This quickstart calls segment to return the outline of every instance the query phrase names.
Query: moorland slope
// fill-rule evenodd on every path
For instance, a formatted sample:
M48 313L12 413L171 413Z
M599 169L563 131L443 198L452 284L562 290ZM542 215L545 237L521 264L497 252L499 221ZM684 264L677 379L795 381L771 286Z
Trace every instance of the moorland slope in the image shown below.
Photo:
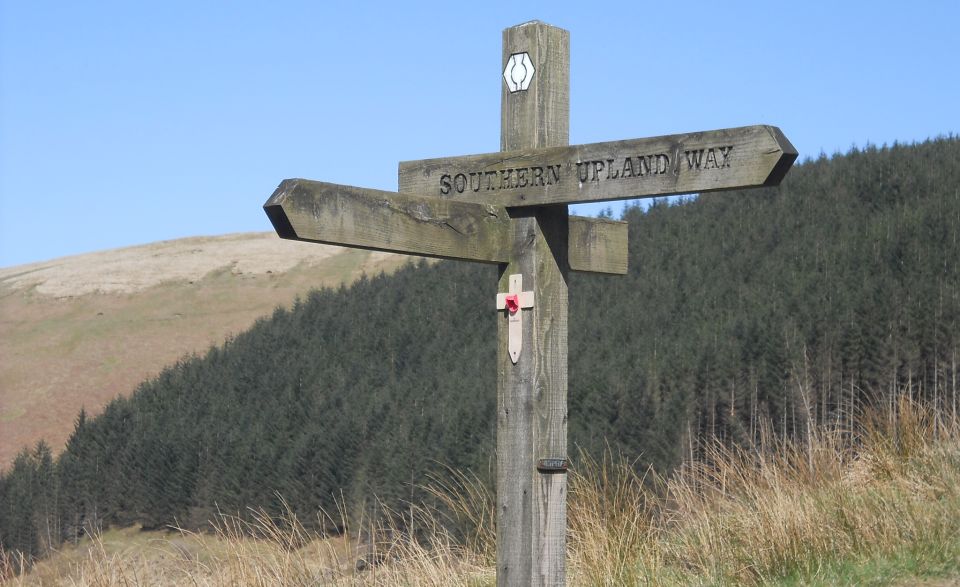
M313 288L350 283L361 275L393 270L409 259L402 256L281 240L271 233L244 233L220 236L187 238L73 256L19 266L0 268L0 471L10 464L17 451L44 438L58 453L72 430L80 407L95 415L113 398L132 392L138 384L185 355L199 353L250 327L257 318L268 314L278 306L287 306Z

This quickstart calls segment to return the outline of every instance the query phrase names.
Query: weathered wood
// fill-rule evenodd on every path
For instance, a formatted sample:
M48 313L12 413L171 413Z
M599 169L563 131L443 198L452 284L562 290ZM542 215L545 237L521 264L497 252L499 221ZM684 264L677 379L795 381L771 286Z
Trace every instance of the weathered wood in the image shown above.
M495 203L508 207L550 204L594 202L778 185L797 157L797 151L778 128L764 125L563 147L518 149L507 152L402 162L399 166L399 191L465 201Z
M539 473L536 462L546 458L567 458L567 329L568 217L565 205L510 210L513 228L510 264L501 265L499 291L508 291L510 274L522 274L524 287L534 291L536 303L522 325L524 345L516 365L509 358L509 320L503 315L498 323L497 524L497 582L499 586L561 585L565 584L566 473ZM569 32L534 21L504 30L502 63L506 64L513 54L528 53L536 72L528 90L511 93L503 83L501 145L504 150L557 146L568 143L569 68Z
M508 262L511 234L507 210L500 206L448 201L425 197L298 179L283 181L263 207L281 238L443 258L495 263ZM626 273L626 223L583 217L571 217L569 241L572 245L569 254L575 271L617 274Z
M289 179L283 181L263 207L281 238L425 256L485 262L505 262L509 260L512 231L511 222L504 207L446 200L298 179Z
M616 274L626 274L628 270L628 222L607 219L570 216L568 236L568 258L570 271Z

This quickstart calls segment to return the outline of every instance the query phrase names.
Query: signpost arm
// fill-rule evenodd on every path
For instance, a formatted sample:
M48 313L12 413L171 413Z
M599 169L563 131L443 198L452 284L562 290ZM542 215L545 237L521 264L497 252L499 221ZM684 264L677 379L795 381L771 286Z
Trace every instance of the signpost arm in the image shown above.
M500 266L500 291L508 291L510 274L522 274L525 287L534 290L536 301L529 320L523 320L524 347L515 366L508 354L508 321L503 315L498 323L497 519L497 585L565 585L566 492L567 484L565 468L538 472L538 460L565 461L567 454L567 333L568 217L566 204L511 210L513 241L510 262ZM569 136L569 32L537 22L527 23L503 31L503 63L532 63L534 71L526 90L512 91L506 83L502 85L501 150L511 150L568 145ZM528 62L512 56L528 53Z
M510 239L512 235L512 223L505 208L493 205L454 201L299 179L289 179L283 181L263 207L281 238L450 259L497 263L507 262L510 257ZM615 230L591 231L585 229L578 231L578 238L595 243L598 250L606 250L607 242L616 240L619 236ZM590 268L616 270L620 265L616 255L604 255Z

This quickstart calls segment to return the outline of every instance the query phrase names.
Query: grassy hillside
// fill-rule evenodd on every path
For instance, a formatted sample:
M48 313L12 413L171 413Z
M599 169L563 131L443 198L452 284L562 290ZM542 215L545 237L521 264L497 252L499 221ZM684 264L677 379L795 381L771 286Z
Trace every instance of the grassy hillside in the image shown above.
M144 380L152 377L184 355L200 353L251 326L255 320L314 288L349 283L361 275L390 271L406 262L406 257L284 241L269 233L189 238L0 269L0 470L7 468L19 450L44 438L58 453L72 431L76 415L82 406L95 415L114 397L129 394Z
M956 423L905 399L885 412L866 413L855 433L819 426L808 440L783 442L775 440L737 451L715 441L703 444L708 459L684 463L673 473L664 477L651 470L639 475L629 461L608 455L599 461L584 459L570 482L568 575L571 585L840 585L954 585L960 574L960 431ZM396 585L475 586L495 584L493 514L493 497L469 475L453 475L430 487L471 530L462 538L445 531L444 512L426 507L409 511L406 527L418 529L415 533L381 525L374 543L361 537L371 531L363 524L332 536L308 530L288 513L278 519L259 511L250 522L221 514L214 532L112 530L68 546L15 581L19 585L306 585Z
M623 277L572 275L570 283L570 441L595 458L609 446L635 459L636 467L670 471L680 463L712 458L696 440L711 437L726 445L752 446L772 438L809 439L824 426L851 435L865 408L897 406L904 398L925 402L954 422L958 414L957 363L960 335L960 141L950 138L917 145L874 148L797 165L779 188L707 196L675 205L657 204L647 211L629 210L631 274ZM43 446L20 455L0 486L0 537L6 545L37 553L86 529L123 525L203 527L218 511L244 514L251 506L279 516L287 507L313 530L340 531L336 523L313 517L318 507L333 511L345 497L351 522L374 511L373 495L391 507L428 498L420 483L444 464L488 478L494 445L495 268L458 263L408 266L391 275L358 280L351 288L318 290L202 356L184 360L142 385L132 397L112 402L98 418L79 417L64 454L54 463Z

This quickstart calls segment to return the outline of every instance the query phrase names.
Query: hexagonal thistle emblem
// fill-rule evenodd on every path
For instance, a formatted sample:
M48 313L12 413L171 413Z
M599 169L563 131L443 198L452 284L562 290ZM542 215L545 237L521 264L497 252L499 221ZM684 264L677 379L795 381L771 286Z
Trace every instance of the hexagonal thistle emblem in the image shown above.
M506 64L503 75L505 81L511 93L519 91L524 91L528 89L535 73L535 69L528 53L524 53L512 54Z

